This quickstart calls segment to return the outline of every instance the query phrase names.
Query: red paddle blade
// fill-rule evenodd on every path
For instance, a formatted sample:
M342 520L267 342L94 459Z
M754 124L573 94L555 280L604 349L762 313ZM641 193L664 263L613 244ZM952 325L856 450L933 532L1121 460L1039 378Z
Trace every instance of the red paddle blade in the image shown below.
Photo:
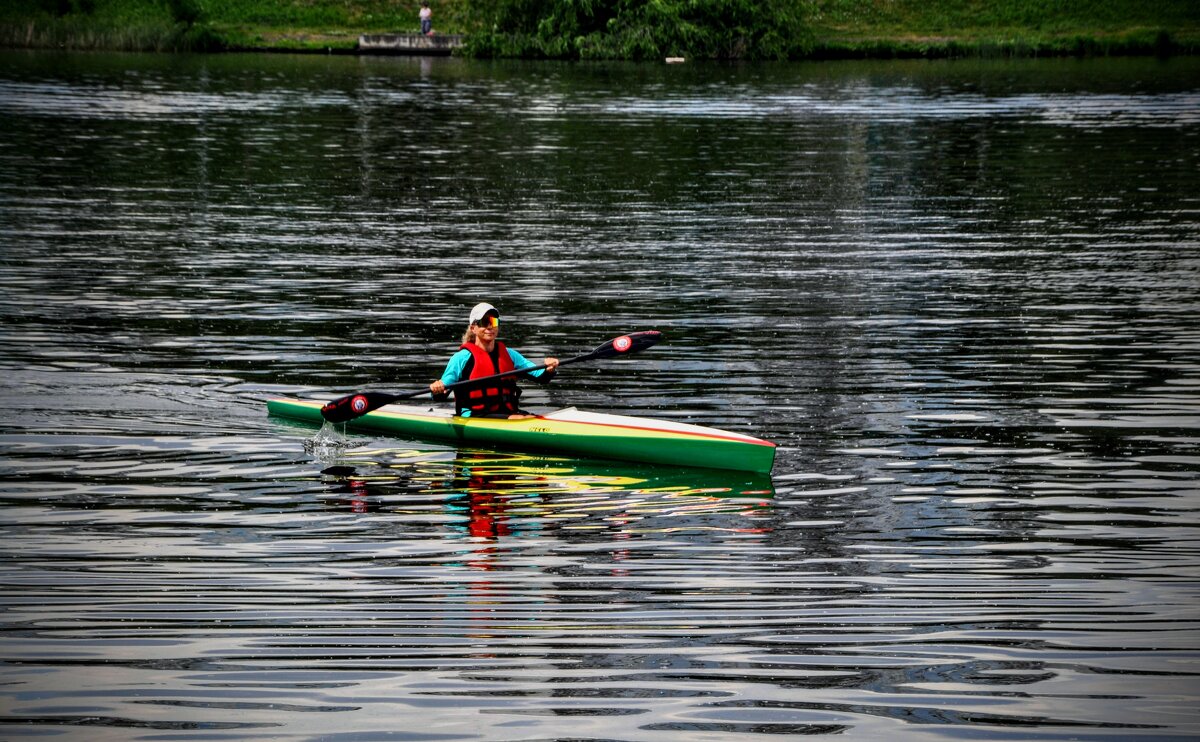
M321 412L324 419L333 423L342 423L359 417L371 411L397 400L395 395L379 392L360 392L331 401L322 407Z
M631 333L611 340L598 347L587 355L592 358L610 358L635 353L650 347L659 342L663 337L661 332L655 330Z

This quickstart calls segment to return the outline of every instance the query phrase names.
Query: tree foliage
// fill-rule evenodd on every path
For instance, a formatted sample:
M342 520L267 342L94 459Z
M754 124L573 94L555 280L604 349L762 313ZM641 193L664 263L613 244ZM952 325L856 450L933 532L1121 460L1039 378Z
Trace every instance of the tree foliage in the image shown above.
M469 51L478 56L535 56L571 59L653 59L668 56L720 59L786 59L810 48L812 41L803 17L804 3L793 0L582 0L471 0L471 15L478 30L471 35Z

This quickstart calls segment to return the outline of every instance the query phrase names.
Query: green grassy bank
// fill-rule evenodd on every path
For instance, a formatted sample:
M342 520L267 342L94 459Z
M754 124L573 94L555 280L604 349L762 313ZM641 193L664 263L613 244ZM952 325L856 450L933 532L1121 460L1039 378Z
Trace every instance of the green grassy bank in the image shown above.
M812 53L819 56L920 56L1003 55L1020 56L1094 54L1194 54L1200 52L1200 3L1189 0L944 0L872 0L864 3L851 0L823 0L814 19L815 45Z
M788 59L850 57L1028 56L1074 54L1194 54L1200 52L1200 0L754 0L432 0L435 31L467 35L469 55L581 59L659 59L665 56L729 59ZM0 5L0 47L171 51L239 49L353 51L359 33L416 32L419 0L4 0Z

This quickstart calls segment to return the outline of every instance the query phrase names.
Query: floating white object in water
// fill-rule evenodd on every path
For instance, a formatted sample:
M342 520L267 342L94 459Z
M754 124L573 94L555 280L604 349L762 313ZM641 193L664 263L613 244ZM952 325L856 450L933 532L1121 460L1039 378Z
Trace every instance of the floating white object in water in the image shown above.
M668 64L676 64L683 63L686 61L684 57L666 57L664 61Z

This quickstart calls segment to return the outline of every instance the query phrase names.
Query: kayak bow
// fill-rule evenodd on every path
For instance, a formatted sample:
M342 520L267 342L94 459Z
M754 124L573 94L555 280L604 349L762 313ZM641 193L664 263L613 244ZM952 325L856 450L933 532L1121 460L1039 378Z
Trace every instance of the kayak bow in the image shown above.
M455 416L450 410L415 406L386 405L347 423L347 430L374 432L401 437L451 442L457 444L560 452L587 457L672 465L769 473L774 463L775 444L743 434L677 422L582 411L572 407L529 418L514 420ZM326 402L279 398L268 400L268 411L271 415L320 424L324 422L320 409Z

